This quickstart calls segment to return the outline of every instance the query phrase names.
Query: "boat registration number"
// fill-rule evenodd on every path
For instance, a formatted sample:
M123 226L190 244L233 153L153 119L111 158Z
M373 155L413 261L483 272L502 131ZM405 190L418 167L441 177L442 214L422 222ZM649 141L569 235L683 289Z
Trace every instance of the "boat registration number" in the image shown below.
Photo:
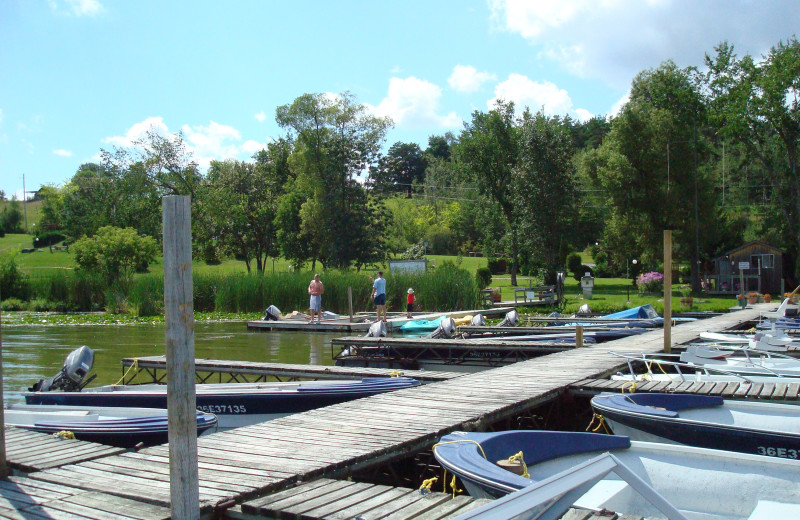
M206 413L225 414L246 414L247 412L245 405L201 405L196 408Z
M798 451L794 449L780 448L758 446L757 449L759 455L763 455L777 457L794 459L798 459Z

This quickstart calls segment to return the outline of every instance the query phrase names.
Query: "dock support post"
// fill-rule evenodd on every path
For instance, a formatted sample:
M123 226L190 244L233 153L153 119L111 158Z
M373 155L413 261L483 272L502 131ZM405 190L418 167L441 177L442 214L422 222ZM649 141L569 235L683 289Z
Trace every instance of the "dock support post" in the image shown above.
M199 496L194 351L194 331L192 271L191 254L191 221L190 200L189 196L166 196L162 200L165 322L166 355L169 444L171 517L176 518L198 520L200 515Z
M576 327L575 334L575 338L576 348L584 347L583 346L583 326L581 325L577 325Z
M352 324L353 318L353 310L352 287L348 285L347 292L348 297L349 315L349 320Z
M0 478L6 478L9 474L6 455L5 433L4 412L4 407L0 405ZM2 309L0 309L0 403L3 403L3 376L2 363ZM0 300L2 299L0 293Z
M671 230L664 230L663 240L664 238L664 314L663 318L664 322L663 328L664 344L664 353L671 353L671 333L672 311L671 301L672 269L672 234Z

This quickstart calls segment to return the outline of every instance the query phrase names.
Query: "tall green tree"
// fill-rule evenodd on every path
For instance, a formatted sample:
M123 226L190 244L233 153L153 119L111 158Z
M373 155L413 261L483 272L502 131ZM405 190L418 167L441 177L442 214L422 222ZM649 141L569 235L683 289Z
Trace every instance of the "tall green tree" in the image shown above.
M369 180L374 189L384 192L405 192L410 199L414 188L414 184L420 184L424 181L425 173L428 162L421 148L415 143L408 143L396 142L389 149L386 155L378 160L377 165L370 169ZM417 192L422 188L416 187Z
M519 156L519 138L514 116L514 103L499 101L495 108L486 113L475 111L459 137L459 143L456 149L456 158L462 172L471 183L478 187L481 193L499 206L506 223L506 232L510 235L512 264L511 273L511 284L515 287L518 269L519 247L519 215L516 209L514 194L520 187L515 184L513 172L517 164Z
M357 103L353 95L347 92L335 96L320 94L304 94L290 104L278 107L276 117L278 124L292 132L295 145L291 161L298 178L293 188L295 194L307 197L300 209L300 232L308 238L312 249L311 258L323 260L328 267L344 267L360 260L357 256L362 249L349 246L363 240L368 229L351 225L353 221L364 208L356 202L362 200L359 191L365 189L354 179L365 172L376 161L387 130L392 122L387 118L379 118L370 114L365 106ZM380 242L383 237L373 236L372 240Z

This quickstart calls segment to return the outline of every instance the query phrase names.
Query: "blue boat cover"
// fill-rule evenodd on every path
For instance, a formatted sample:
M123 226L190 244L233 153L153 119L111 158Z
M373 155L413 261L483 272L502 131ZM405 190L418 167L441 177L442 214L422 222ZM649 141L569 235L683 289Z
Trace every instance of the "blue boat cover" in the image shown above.
M626 394L603 393L592 399L592 404L602 408L614 409L620 412L627 412L667 418L678 418L680 409L699 408L722 406L724 402L722 397L716 396L662 393L648 393Z
M638 318L653 319L659 318L659 316L651 305L647 304L607 315L603 316L604 319L634 319Z

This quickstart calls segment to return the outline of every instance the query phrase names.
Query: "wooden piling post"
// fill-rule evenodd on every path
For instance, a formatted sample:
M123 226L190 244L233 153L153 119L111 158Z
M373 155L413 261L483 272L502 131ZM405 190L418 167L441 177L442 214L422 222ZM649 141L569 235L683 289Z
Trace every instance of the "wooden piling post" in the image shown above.
M352 322L353 320L353 300L352 287L348 285L347 292L348 297L349 315L349 321Z
M195 384L193 294L191 252L191 221L190 200L189 196L167 196L162 199L165 319L166 325L166 358L168 393L170 483L171 517L196 520L200 517Z
M671 336L672 308L671 304L672 266L672 234L671 230L664 230L664 295L664 314L663 318L664 322L663 328L664 342L664 353L671 353Z
M4 411L4 407L0 405L0 478L4 478L8 476L9 472L8 468L6 455L5 434ZM3 404L3 390L2 349L2 309L0 309L0 404ZM2 299L0 294L0 300Z
M576 347L577 348L583 347L583 326L581 325L576 325L575 335L575 339Z

